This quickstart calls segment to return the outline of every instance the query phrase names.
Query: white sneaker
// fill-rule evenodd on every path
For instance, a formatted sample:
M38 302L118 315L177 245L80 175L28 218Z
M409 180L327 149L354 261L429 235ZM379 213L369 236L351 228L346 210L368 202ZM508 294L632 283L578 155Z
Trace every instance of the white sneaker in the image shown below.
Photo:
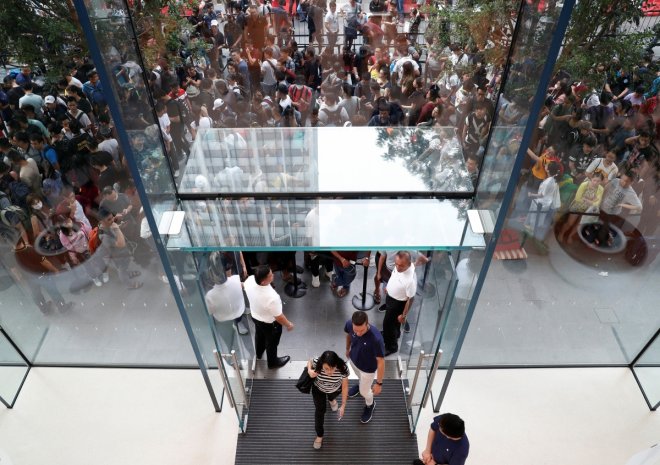
M318 288L320 285L320 281L319 276L313 276L312 279L312 287Z
M334 272L332 271L327 271L326 269L325 274L328 278L328 279L332 280Z
M101 287L103 283L97 278L92 278L92 280L95 286L100 287Z
M106 272L105 271L102 275L102 279L103 283L108 283L109 281L109 274Z
M337 400L334 400L330 402L331 410L334 412L338 410L338 404Z

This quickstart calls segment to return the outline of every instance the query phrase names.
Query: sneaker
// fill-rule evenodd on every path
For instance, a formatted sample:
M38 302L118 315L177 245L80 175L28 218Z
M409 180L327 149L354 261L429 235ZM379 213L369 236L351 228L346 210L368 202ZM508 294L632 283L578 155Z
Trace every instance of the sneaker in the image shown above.
M359 385L355 385L349 388L348 396L352 398L356 397L359 393Z
M102 275L102 282L104 283L108 283L109 281L109 274L107 272L103 272Z
M312 279L312 287L317 288L320 286L320 281L319 276L313 276Z
M336 400L334 400L330 402L330 406L332 411L335 412L338 410L338 401Z
M92 278L92 280L95 286L100 287L103 285L102 281L97 278Z
M365 406L361 417L360 422L364 424L368 423L372 418L374 409L376 405L376 401L374 400L372 405L370 406Z
M317 450L321 449L323 440L322 441L322 437L320 440L318 439L315 440L313 444L313 448L316 450Z
M378 311L382 313L383 312L385 312L387 308L386 304L381 305L378 309Z
M410 326L407 320L406 320L403 327L403 332L406 333L410 333Z
M249 332L248 328L244 322L242 318L240 321L236 323L236 327L239 334L240 335L247 335Z

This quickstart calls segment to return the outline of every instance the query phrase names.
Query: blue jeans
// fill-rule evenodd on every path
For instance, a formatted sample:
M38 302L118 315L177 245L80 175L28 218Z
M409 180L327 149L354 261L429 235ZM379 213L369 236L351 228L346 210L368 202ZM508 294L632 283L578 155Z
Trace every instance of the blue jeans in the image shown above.
M348 267L344 268L335 264L334 263L335 279L335 283L338 289L343 287L348 289L356 276L356 267L353 265L349 265Z

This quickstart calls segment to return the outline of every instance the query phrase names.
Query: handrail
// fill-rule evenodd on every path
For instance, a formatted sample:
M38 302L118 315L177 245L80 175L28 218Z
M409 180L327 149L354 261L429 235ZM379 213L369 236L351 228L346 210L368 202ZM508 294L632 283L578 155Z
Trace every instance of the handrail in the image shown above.
M420 372L423 362L427 356L423 350L421 350L420 353L412 384L410 389L408 398L407 403L408 408L412 408L412 401L418 380Z
M223 383L224 388L228 398L229 402L231 408L236 408L236 404L233 395L231 388L230 390L229 382L223 369L223 361L220 354L215 350L213 350L213 354L214 354Z
M243 380L241 372L236 355L236 351L232 350L230 354L232 359L234 368L236 371L237 376L241 390L244 400L245 407L249 407L249 397L246 390L244 381Z
M432 370L430 379L427 385L427 387L422 400L422 408L426 407L427 402L430 395L431 389L435 379L441 357L443 352L442 349L438 349L438 350Z

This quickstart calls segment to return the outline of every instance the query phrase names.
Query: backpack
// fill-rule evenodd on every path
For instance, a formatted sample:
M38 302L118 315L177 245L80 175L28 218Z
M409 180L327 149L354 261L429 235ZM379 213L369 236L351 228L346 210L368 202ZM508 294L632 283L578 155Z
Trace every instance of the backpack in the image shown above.
M99 230L98 226L97 226L92 229L92 230L89 235L88 244L89 252L92 254L96 251L101 244L101 240L99 236Z
M22 181L18 180L13 180L9 185L9 194L13 204L27 210L27 196L32 193L31 189L27 184Z
M9 197L4 192L0 192L0 226L5 226L12 228L18 224L23 222L28 218L24 210L18 206L13 204Z
M289 87L289 94L293 102L297 102L299 104L299 108L300 112L305 113L309 108L311 103L312 97L312 92L310 88L306 86L299 88L295 85Z
M323 108L319 111L324 113L327 117L325 125L327 127L339 127L343 126L341 115L342 107L338 107L336 110L332 111L327 108Z
M54 169L50 161L40 152L34 156L28 156L34 160L37 165L40 174L43 179L49 178Z

